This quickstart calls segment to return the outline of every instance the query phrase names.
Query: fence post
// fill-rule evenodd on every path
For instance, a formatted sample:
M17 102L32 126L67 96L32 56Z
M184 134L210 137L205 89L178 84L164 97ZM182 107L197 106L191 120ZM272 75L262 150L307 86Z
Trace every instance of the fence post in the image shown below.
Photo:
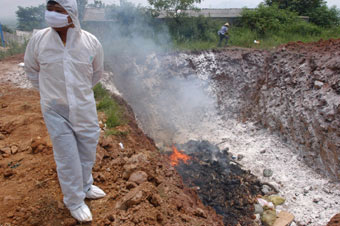
M1 38L2 46L5 47L4 37L3 32L2 25L0 22L0 30Z

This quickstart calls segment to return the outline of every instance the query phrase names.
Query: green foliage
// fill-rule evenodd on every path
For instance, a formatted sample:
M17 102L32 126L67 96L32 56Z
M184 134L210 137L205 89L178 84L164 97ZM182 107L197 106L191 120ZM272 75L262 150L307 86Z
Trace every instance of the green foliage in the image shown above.
M104 112L107 117L106 124L109 129L116 127L125 123L123 117L122 109L120 107L111 97L109 93L104 89L100 83L93 88L95 98L98 102L97 106L97 110L100 111Z
M105 111L105 113L107 116L106 124L108 128L113 128L118 126L124 123L123 122L121 118L122 118L122 114L119 109L118 104L117 106L113 106L108 110Z
M6 25L2 24L2 29L4 32L13 33L13 30L9 27Z
M286 9L297 12L300 15L306 15L306 13L315 9L322 6L326 5L326 2L323 0L265 0L265 3L269 6L276 5L281 9Z
M89 4L90 7L97 8L105 8L105 3L104 3L100 0L94 0L94 3Z
M190 17L182 16L175 18L170 18L166 20L167 25L172 38L177 42L181 42L202 41L217 41L217 32L223 22L209 18L203 17L204 16L196 17Z
M40 29L46 27L44 16L45 10L46 9L44 4L42 4L36 7L23 7L19 6L17 11L16 12L18 20L17 28L18 30L27 31L31 31L34 29Z
M98 84L93 88L94 94L95 99L99 101L100 100L104 98L107 94L107 91L103 88L101 84L100 83Z
M310 17L309 21L317 25L326 27L337 26L340 24L340 11L335 7L329 8L326 6L321 6L310 12L306 14L306 15Z
M23 43L25 44L20 44L15 42L11 42L7 45L7 49L5 50L0 50L0 60L5 58L11 56L22 53L24 53L27 45L27 42Z
M265 3L269 6L277 5L281 9L286 9L295 12L301 16L307 16L310 18L310 22L314 23L320 26L326 26L331 27L329 26L339 25L340 21L340 14L339 10L335 7L329 8L327 6L326 1L322 0L266 0Z
M88 4L88 0L77 0L77 4L78 8L79 16L80 21L82 21L82 19L83 19L86 6Z
M242 13L242 25L249 28L254 31L260 35L264 35L270 33L274 33L280 31L293 24L298 22L298 18L297 14L288 10L280 9L275 5L271 6L267 6L263 4L260 4L259 7L254 10L244 9Z
M191 8L195 8L192 6L196 3L201 3L201 0L148 0L149 4L154 7L157 11L172 11L176 12L178 10L186 10Z

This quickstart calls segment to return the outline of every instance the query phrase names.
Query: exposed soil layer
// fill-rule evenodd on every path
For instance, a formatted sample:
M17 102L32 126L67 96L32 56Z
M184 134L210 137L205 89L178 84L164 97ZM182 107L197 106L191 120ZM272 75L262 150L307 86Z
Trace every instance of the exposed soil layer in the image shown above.
M214 210L203 205L195 191L184 186L182 180L173 167L170 166L169 159L159 153L152 140L145 136L135 123L134 115L129 107L125 105L128 124L115 128L127 135L120 136L105 136L103 130L97 150L97 160L94 169L95 184L101 187L108 194L105 198L98 200L86 200L93 213L94 219L91 225L199 225L223 225L222 218L216 214ZM0 214L0 224L21 225L77 225L76 221L72 218L62 202L62 195L58 182L52 150L52 145L48 136L40 109L38 92L30 89L22 89L7 83L1 82L0 87ZM16 65L24 59L20 56L0 62L0 76L3 82L11 79L3 76L15 72L22 73L21 69ZM101 113L99 117L101 121L105 121L105 117ZM124 100L118 98L117 101L124 105ZM124 144L124 150L120 147L119 143Z

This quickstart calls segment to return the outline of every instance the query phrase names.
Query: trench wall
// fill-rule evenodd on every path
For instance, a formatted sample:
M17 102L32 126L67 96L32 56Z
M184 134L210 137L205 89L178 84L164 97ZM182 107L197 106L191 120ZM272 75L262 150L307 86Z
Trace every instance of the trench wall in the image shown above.
M325 172L335 178L340 179L340 76L340 56L339 52L320 53L311 51L293 51L281 48L275 51L257 51L243 49L209 52L203 54L205 59L213 64L204 69L210 72L214 83L217 100L222 114L231 111L241 121L251 120L281 136L283 140L296 146L298 154L304 159L306 163L321 172ZM193 68L199 68L203 61L201 54L199 62L196 57L188 57L188 60ZM201 73L197 69L195 73Z
M296 146L297 152L306 163L321 172L326 173L339 180L340 174L340 51L328 47L324 52L312 51L307 48L303 51L290 50L283 47L272 51L231 48L204 52L176 53L150 56L120 61L117 57L111 67L115 75L114 79L123 95L132 106L145 106L150 105L152 97L169 84L163 78L196 76L209 82L211 93L216 100L219 113L223 117L234 117L242 121L255 121L260 127L264 127L279 135L284 141ZM147 111L156 108L149 107L141 110L141 114L147 114L149 118L153 119ZM148 119L145 124L152 125L158 123ZM133 83L142 85L138 89L130 86ZM157 134L163 131L160 127ZM138 108L133 110L138 112Z

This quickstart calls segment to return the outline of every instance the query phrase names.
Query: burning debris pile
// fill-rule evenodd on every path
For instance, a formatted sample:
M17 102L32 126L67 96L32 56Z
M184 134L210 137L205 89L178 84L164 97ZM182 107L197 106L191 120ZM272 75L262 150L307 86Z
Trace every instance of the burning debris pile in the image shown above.
M253 225L254 221L254 203L256 203L256 196L261 193L261 184L259 180L249 172L241 169L238 165L231 162L228 154L228 150L221 150L216 146L206 141L190 141L183 145L177 145L178 148L173 147L174 151L170 158L172 163L182 177L185 184L196 189L199 196L205 205L213 207L217 213L223 216L224 225ZM180 148L184 153L178 151Z

